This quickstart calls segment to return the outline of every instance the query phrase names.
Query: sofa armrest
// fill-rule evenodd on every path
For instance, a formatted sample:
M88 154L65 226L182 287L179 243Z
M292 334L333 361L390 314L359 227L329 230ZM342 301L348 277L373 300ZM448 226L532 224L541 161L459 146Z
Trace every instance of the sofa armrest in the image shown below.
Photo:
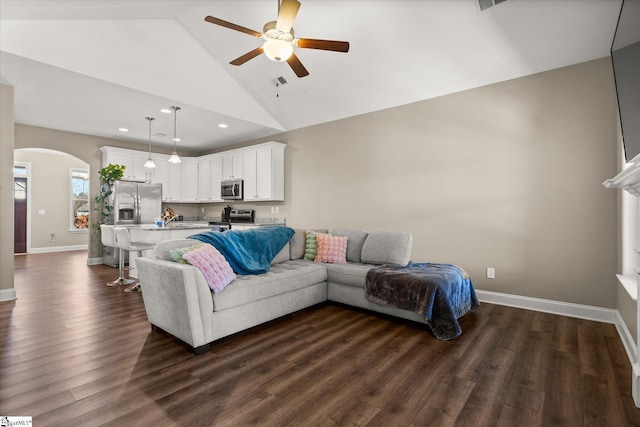
M149 322L180 339L194 348L200 347L207 344L205 337L210 336L211 318L213 311L213 304L210 290L200 272L192 266L153 258L141 257L136 260L145 308Z

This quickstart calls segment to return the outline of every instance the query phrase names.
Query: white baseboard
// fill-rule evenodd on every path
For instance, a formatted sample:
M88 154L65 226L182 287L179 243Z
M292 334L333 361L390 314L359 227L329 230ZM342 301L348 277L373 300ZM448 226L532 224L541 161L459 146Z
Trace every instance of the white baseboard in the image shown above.
M41 253L64 252L69 251L88 250L88 244L82 244L84 245L61 246L50 247L36 248L31 248L29 253L37 254Z
M636 407L640 408L640 367L637 363L632 365L632 396Z
M16 293L15 288L11 288L9 289L0 289L0 302L11 301L16 299Z
M616 311L616 321L615 325L629 359L632 365L637 364L638 360L637 347L635 341L625 323L622 317L618 311Z
M616 324L616 316L617 310L585 305L515 295L501 293L497 292L476 290L476 293L480 301L490 303L518 308L526 309L571 317L597 321L605 323Z
M87 265L98 265L103 263L103 257L98 257L94 258L87 258Z

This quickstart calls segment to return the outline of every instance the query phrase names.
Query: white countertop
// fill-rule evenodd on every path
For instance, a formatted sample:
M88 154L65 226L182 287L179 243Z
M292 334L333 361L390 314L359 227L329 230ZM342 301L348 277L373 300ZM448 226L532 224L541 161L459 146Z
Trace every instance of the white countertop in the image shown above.
M138 229L148 231L164 231L187 230L212 229L212 226L202 223L203 224L195 223L171 223L164 227L159 227L154 224L143 224L127 225L126 227L133 229Z

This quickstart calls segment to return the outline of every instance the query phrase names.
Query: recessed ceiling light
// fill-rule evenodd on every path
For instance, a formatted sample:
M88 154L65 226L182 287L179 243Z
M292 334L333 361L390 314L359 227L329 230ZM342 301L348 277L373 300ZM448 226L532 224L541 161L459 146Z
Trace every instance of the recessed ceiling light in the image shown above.
M129 129L125 128L122 127L118 129L119 131L124 132L128 132L128 130Z
M172 110L171 109L163 108L165 109L161 109L160 112L167 114L171 114L172 112Z
M180 138L173 138L173 141L178 142L182 141L181 140Z
M222 128L228 128L228 125L224 123L221 123L217 125L219 126L217 127Z

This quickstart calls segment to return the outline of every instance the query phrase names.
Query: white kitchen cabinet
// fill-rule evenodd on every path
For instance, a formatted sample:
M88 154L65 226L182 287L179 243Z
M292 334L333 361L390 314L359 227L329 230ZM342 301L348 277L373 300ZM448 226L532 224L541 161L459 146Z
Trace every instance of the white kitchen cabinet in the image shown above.
M181 202L182 175L182 163L175 164L167 161L168 166L168 177L166 193L165 201L170 202Z
M154 174L154 168L151 169L144 167L144 165L148 159L148 153L144 155L138 154L132 154L131 158L132 158L131 166L132 168L132 180L149 182L153 182Z
M280 201L284 200L284 144L276 143L269 143L258 146L257 148L245 151L244 156L244 199L248 201Z
M210 173L210 160L207 156L198 160L198 200L201 202L211 201L211 197L212 183Z
M121 165L125 166L123 179L148 182L152 182L154 178L154 169L145 168L144 165L148 158L148 152L144 152L112 147L102 147L103 155L103 167L113 164Z
M238 179L243 178L243 150L233 150L235 151L227 152L222 154L222 161L223 179Z
M257 177L256 156L256 149L251 150L247 150L243 152L243 169L244 177L243 175L244 187L244 200L249 201L257 200L257 190L256 181Z
M180 189L181 187L180 200L182 202L198 202L198 181L199 177L198 172L198 158L184 158L183 156L181 166L181 182Z
M220 184L223 178L223 173L222 156L215 156L210 159L210 168L211 190L211 201L223 201L221 195L221 186Z
M220 183L222 180L222 156L208 156L204 157L201 157L198 162L198 199L200 203L213 202L218 202L222 201L220 189Z
M126 166L123 179L154 182L163 184L163 201L176 203L183 202L193 203L222 202L220 191L220 182L226 179L244 179L244 200L249 201L284 201L284 154L285 144L274 142L266 143L195 158L183 157L181 164L168 163L168 156L161 154L151 154L157 167L153 169L143 168L148 158L148 152L106 146L99 148L103 153L102 165L117 164Z
M110 147L100 147L103 152L102 160L102 167L106 167L110 164L126 166L125 167L123 179L132 179L133 173L132 153L130 150L118 149Z

